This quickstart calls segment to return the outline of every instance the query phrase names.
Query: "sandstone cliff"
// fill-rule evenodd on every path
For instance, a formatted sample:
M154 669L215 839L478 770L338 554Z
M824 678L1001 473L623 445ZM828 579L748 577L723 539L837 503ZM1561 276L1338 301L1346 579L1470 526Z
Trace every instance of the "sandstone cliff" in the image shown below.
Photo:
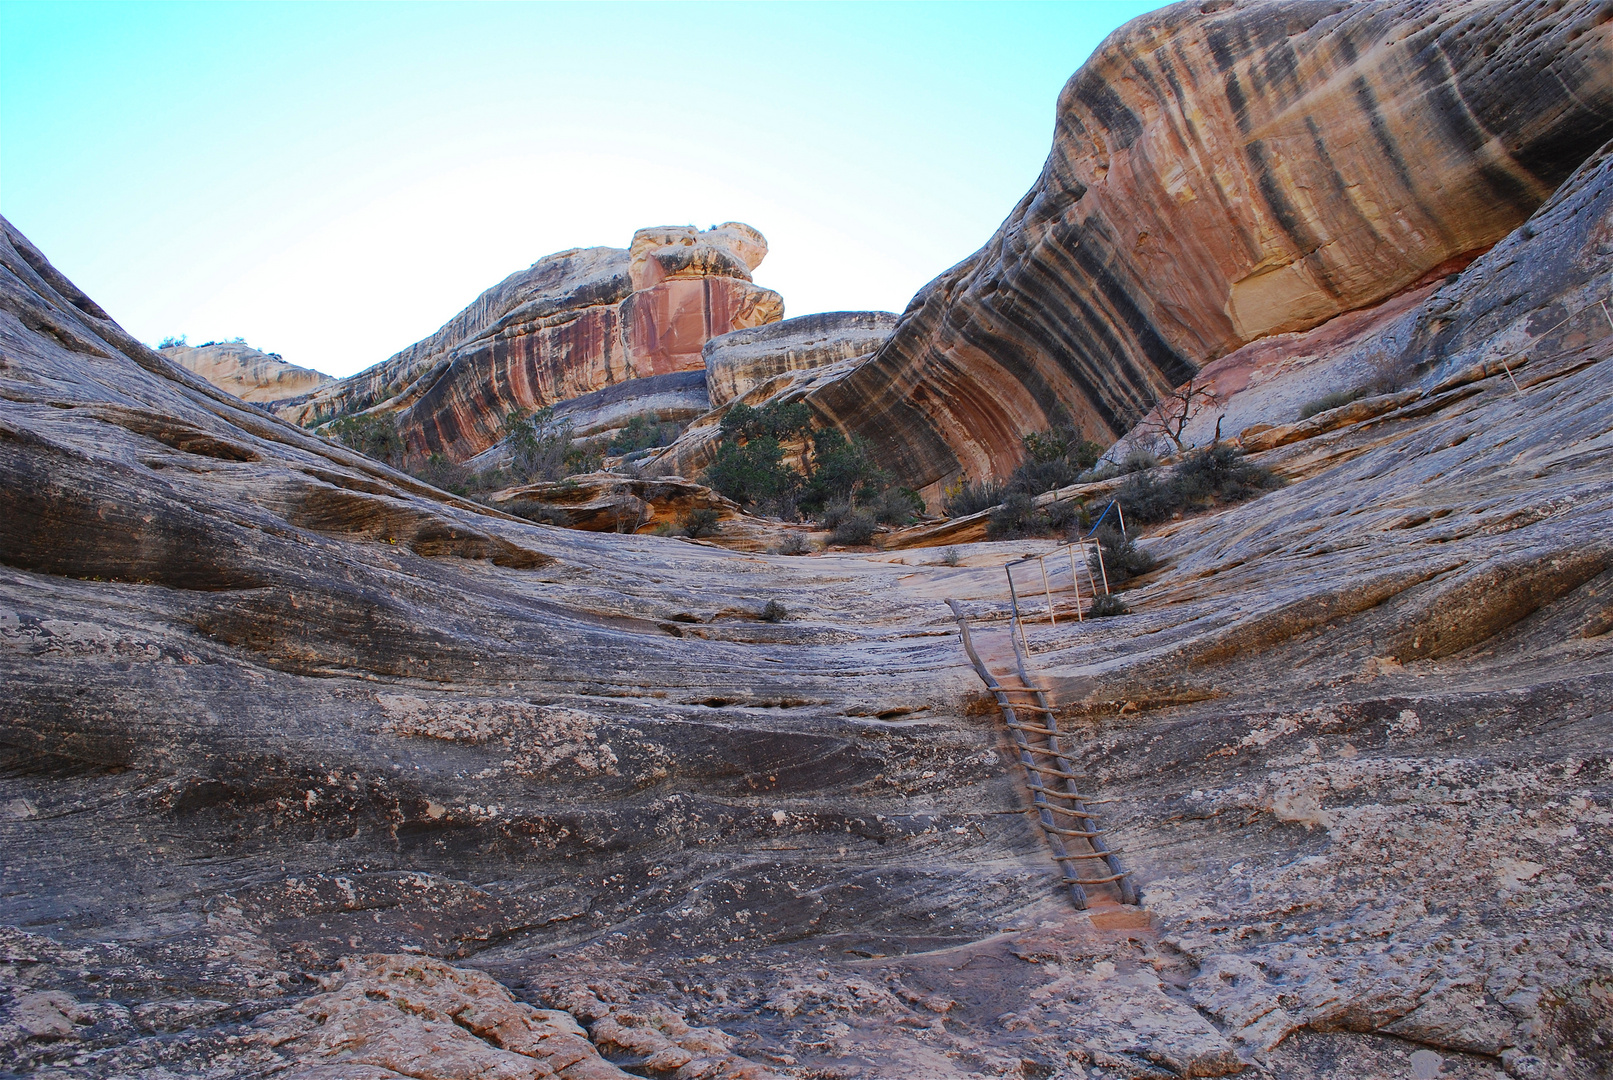
M707 342L703 352L710 402L714 409L749 394L786 372L813 369L839 361L870 355L891 335L898 318L887 312L826 312L790 319L716 337Z
M362 411L394 413L410 464L437 453L461 462L495 445L510 410L539 408L633 379L702 368L701 348L712 336L778 320L784 311L781 297L752 283L750 273L766 253L765 239L751 227L732 222L707 230L676 226L638 231L629 250L605 248L579 249L548 256L489 290L435 334L374 367L280 408L280 416L304 424Z
M555 530L449 496L233 399L134 340L0 220L0 894L0 1071L351 1080L444 1077L892 1078L1257 1076L1299 1080L1362 1076L1594 1080L1613 1070L1613 789L1613 315L1613 146L1603 146L1516 230L1464 269L1296 347L1310 357L1404 371L1404 386L1250 443L1292 483L1255 501L1165 525L1143 543L1162 564L1125 593L1131 616L1029 625L1030 668L1049 685L1070 756L1144 899L1133 909L1098 885L1089 911L1072 911L1029 816L1007 736L963 656L944 599L960 601L991 664L1011 664L1003 563L1044 544L965 544L954 566L932 551L806 558L730 553L690 541ZM1406 6L1401 29L1413 37L1446 9ZM1278 383L1305 365L1249 364Z
M1004 474L1018 461L1021 434L1043 428L1060 405L1096 437L1117 438L1164 392L1207 363L1265 335L1304 330L1339 314L1379 303L1431 273L1456 269L1518 226L1586 156L1613 134L1613 24L1601 4L1296 2L1179 4L1133 20L1105 42L1059 96L1053 149L1040 177L987 245L919 292L890 340L870 362L807 395L820 421L865 435L908 482L931 491L954 476Z
M241 343L215 342L201 346L172 346L162 350L163 355L218 387L247 401L265 403L305 395L332 381L331 377L319 372L287 363L276 354L268 354Z

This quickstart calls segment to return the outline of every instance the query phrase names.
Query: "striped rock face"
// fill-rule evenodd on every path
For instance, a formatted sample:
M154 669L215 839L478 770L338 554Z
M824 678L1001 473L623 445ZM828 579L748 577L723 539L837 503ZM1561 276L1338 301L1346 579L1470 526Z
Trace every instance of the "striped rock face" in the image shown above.
M1516 227L1613 131L1613 26L1604 7L1588 4L1550 8L1524 3L1221 3L1172 6L1133 21L1111 36L1066 86L1059 99L1054 144L1041 176L987 245L918 294L895 334L871 361L807 396L821 421L864 435L906 481L933 494L957 475L1005 474L1019 461L1022 434L1045 428L1060 405L1096 439L1119 437L1157 398L1212 360L1269 335L1307 329L1392 296L1445 265L1458 269Z
M578 249L548 256L489 290L435 334L378 365L306 397L281 404L279 414L300 424L362 411L396 413L408 464L439 454L458 463L486 450L500 439L505 418L512 410L540 408L637 378L704 369L703 346L711 337L780 320L784 310L780 295L751 283L750 273L766 253L766 240L751 227L731 222L705 231L675 226L638 231L629 250L606 248Z

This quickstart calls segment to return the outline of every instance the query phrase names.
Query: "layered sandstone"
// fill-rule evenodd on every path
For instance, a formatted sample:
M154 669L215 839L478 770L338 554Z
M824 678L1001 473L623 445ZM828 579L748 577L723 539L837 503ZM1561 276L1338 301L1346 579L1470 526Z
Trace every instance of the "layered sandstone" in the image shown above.
M1108 38L1060 94L1053 149L1040 178L985 247L935 280L914 299L893 336L870 362L807 396L820 421L864 435L907 482L931 492L957 475L1005 474L1018 461L1021 434L1047 427L1054 407L1063 407L1095 438L1117 438L1165 391L1209 362L1266 335L1299 331L1390 297L1449 260L1471 259L1519 225L1585 157L1613 134L1613 24L1597 4L1334 2L1179 4L1134 20Z
M0 892L0 1061L4 1070L324 1077L614 1075L887 1077L1405 1076L1408 1040L1456 1080L1607 1074L1613 815L1607 789L1613 692L1613 461L1607 439L1613 372L1602 311L1613 217L1613 150L1588 163L1527 225L1423 303L1406 339L1424 359L1407 403L1263 453L1294 482L1253 502L1172 524L1144 541L1162 567L1126 594L1133 616L1029 625L1030 668L1050 686L1071 755L1144 899L1136 910L1097 885L1091 910L1073 912L1029 818L1007 741L959 647L944 600L959 600L997 671L1011 664L1003 564L1046 543L968 545L953 567L936 550L797 558L732 553L685 541L555 530L456 499L242 404L135 342L7 225L0 247L0 643L0 843L10 888ZM1515 385L1494 362L1522 349Z
M200 346L171 346L162 350L163 355L218 387L246 401L265 403L305 395L332 381L332 377L313 370L286 363L278 354L265 353L242 343L214 342Z
M711 407L718 408L746 395L786 372L814 369L835 362L873 354L890 335L897 323L897 316L884 312L826 312L785 320L712 338L703 351Z
M703 345L713 336L778 320L784 311L781 297L752 283L750 274L766 253L762 234L738 222L703 231L679 226L638 231L629 250L605 248L579 249L548 256L489 290L432 336L371 369L280 408L280 415L305 425L364 410L395 415L408 462L417 463L435 453L461 462L495 445L510 411L536 409L634 379L701 369Z

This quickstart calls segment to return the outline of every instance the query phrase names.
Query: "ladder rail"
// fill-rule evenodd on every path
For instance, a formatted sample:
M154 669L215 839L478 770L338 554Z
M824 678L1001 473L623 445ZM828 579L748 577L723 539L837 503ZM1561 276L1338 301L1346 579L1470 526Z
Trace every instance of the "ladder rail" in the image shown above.
M1018 637L1010 628L1021 687L1004 687L990 671L973 644L968 622L956 601L948 600L959 627L960 640L975 672L995 697L1016 750L1037 815L1062 877L1078 910L1085 910L1090 902L1085 886L1116 883L1124 903L1137 904L1141 900L1117 857L1118 853L1105 843L1089 806L1114 800L1089 800L1075 784L1079 775L1058 742L1061 734L1044 690L1033 682L1026 671ZM1075 864L1100 859L1110 873L1103 877L1081 877ZM1067 836L1085 839L1092 848L1092 854L1072 854L1062 839ZM1015 710L1038 713L1047 718L1044 726L1022 723ZM1083 828L1070 830L1055 823L1054 812L1075 818ZM1013 702L1009 693L1035 694L1036 706ZM1027 732L1044 735L1048 745L1034 746L1026 737ZM1043 775L1063 780L1064 790L1042 784ZM1053 758L1056 769L1038 764L1034 755ZM1049 799L1073 803L1067 807Z

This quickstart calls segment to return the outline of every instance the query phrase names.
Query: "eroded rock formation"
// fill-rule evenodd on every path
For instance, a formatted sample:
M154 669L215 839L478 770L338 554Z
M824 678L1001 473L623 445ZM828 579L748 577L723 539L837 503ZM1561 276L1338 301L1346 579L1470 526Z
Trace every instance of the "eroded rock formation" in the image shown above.
M1062 406L1096 438L1122 435L1163 391L1181 383L1199 367L1265 335L1305 330L1334 316L1381 302L1446 264L1454 270L1517 227L1585 157L1613 135L1613 22L1602 4L1300 2L1181 4L1136 19L1111 36L1066 86L1059 100L1054 145L1042 175L987 246L934 281L915 298L893 336L873 359L807 396L820 420L865 435L909 483L930 488L959 475L1005 474L1019 460L1021 434L1047 427L1054 406Z
M1406 1076L1412 1044L1455 1080L1604 1077L1612 1065L1613 865L1613 329L1602 308L1613 264L1613 146L1591 156L1517 232L1429 294L1339 349L1388 333L1410 382L1278 439L1254 457L1291 481L1261 499L1166 525L1144 542L1161 566L1126 592L1131 616L1029 625L1030 657L1144 903L1132 909L1098 885L1089 911L1071 910L1007 761L1008 740L961 653L944 600L959 600L991 665L1011 665L1003 564L1047 543L967 544L953 567L935 549L808 558L733 553L680 540L554 530L447 495L239 402L134 341L7 223L0 232L0 852L0 1069L111 1078L135 1073L394 1080L399 1076L918 1077Z
M366 410L395 414L408 462L416 463L435 453L458 463L496 444L509 411L540 408L634 379L703 369L702 347L713 336L779 320L784 312L779 294L752 284L750 273L766 253L765 239L751 227L732 222L703 231L684 226L639 230L629 250L605 248L579 249L548 256L489 290L432 336L371 369L280 408L280 415L301 424Z
M787 372L814 369L829 364L872 354L890 335L897 322L896 316L885 312L826 312L790 319L716 337L706 343L703 354L711 406L716 408L749 394Z
M313 370L286 363L279 355L266 353L241 343L215 342L201 346L171 346L162 350L163 355L218 387L249 402L271 402L305 395L332 381L331 377Z

